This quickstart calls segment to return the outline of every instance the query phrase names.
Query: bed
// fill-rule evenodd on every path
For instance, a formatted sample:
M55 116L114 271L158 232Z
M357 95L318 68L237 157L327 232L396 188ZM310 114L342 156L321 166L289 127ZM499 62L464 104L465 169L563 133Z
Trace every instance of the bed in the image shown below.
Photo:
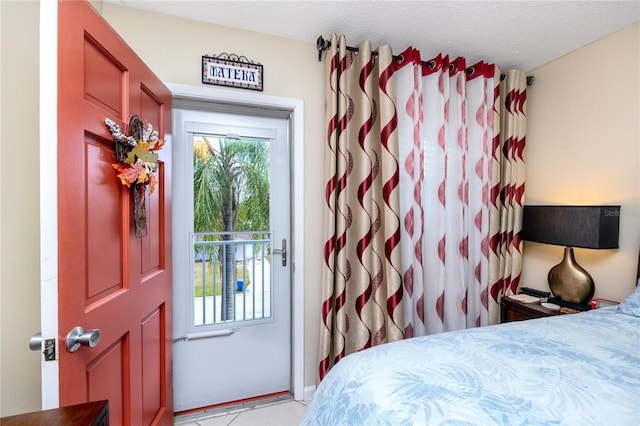
M491 326L410 339L378 346L346 357L335 365L318 387L307 410L302 425L353 425L490 424L640 425L640 286L620 305L584 312Z

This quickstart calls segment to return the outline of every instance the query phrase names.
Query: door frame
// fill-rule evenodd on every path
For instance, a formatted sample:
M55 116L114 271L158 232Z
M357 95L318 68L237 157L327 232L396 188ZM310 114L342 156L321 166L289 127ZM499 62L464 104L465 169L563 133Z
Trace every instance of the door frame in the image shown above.
M57 167L57 104L58 24L58 2L45 0L39 3L40 10L39 61L39 92L40 100L39 123L40 127L39 138L39 160L40 178L39 182L40 212L40 297L41 311L40 315L42 339L58 339L58 264ZM64 342L56 341L56 361L45 361L41 354L41 382L42 410L59 408L59 353Z
M163 82L171 92L173 97L181 97L221 104L227 104L235 106L256 107L288 111L290 115L291 131L291 183L292 189L291 193L292 205L294 200L304 200L304 175L303 171L304 157L304 105L301 99L289 98L209 87L193 86L184 84ZM293 396L295 400L304 400L304 239L304 208L292 208L291 225L291 248L292 252L291 285L291 316L292 378Z

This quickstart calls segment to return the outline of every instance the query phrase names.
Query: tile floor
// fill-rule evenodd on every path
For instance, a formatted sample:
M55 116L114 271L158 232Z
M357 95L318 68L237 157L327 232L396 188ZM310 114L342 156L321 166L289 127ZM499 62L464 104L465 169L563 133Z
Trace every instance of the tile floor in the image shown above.
M242 406L228 409L225 411L209 412L205 412L177 417L174 420L174 425L185 426L297 426L303 419L306 409L307 401L296 401L287 397L287 399L264 403L251 406Z

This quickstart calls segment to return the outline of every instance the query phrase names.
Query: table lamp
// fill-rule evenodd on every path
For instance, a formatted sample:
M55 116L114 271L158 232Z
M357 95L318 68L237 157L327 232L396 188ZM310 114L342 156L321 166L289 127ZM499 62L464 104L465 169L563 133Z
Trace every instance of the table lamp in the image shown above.
M562 301L582 306L588 304L595 292L594 282L589 273L576 262L573 247L596 249L607 249L618 248L620 206L583 206L542 205L538 206L524 206L523 219L523 228L520 235L523 240L556 245L565 246L563 261L549 270L548 279L549 287L556 298Z

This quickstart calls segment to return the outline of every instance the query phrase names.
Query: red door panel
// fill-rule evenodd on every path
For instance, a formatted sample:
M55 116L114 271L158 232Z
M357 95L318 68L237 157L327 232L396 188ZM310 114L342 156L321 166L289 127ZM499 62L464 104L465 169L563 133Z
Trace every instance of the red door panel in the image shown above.
M121 380L125 377L123 369L126 365L126 361L124 361L124 353L128 352L126 349L126 342L120 341L116 341L109 347L102 350L99 356L95 357L93 361L87 365L87 377L89 385L88 399L89 401L109 399L109 410L112 423L120 424L124 423L124 407L127 406L127 412L130 412L128 399L123 396L129 391L121 392L118 389L124 389L128 385ZM115 383L117 386L104 387L101 383Z
M150 314L142 323L142 381L143 385L142 394L143 424L151 424L156 415L166 402L162 391L163 387L163 377L157 373L162 369L163 352L161 343L163 340L163 325L164 312L160 309Z
M163 203L167 193L164 193L157 197L152 196L146 198L146 203L148 234L141 240L142 246L142 258L141 271L143 275L143 281L150 274L162 269L164 259L162 253L164 246L165 239L164 228L164 214L168 213ZM162 100L159 95L155 94L152 87L148 87L143 84L139 87L140 105L140 116L144 122L155 123L163 123L165 120L165 113ZM167 163L160 163L157 174L159 182L164 179ZM164 185L158 185L161 191L166 192L168 186ZM168 113L166 118L170 118L170 113Z
M170 167L171 99L169 91L95 11L85 1L59 1L58 82L58 251L59 275L58 304L60 397L60 406L109 398L111 424L172 424L171 341L171 208ZM158 182L155 192L146 195L147 236L136 238L133 224L133 204L131 190L121 185L111 164L116 162L113 137L103 120L110 118L124 130L131 114L136 114L158 131L167 144L159 153ZM72 353L63 348L67 333L76 326L101 330L101 340L95 348L83 347Z
M103 141L87 138L85 142L87 179L88 183L86 190L87 204L87 239L92 242L87 247L87 273L92 279L86 281L87 288L86 292L87 298L86 302L90 305L123 288L122 271L122 243L120 225L120 213L122 209L120 201L120 188L110 182L113 176L113 169L110 164L113 156L113 150ZM104 264L112 265L109 269L104 268ZM112 200L119 200L115 204Z

